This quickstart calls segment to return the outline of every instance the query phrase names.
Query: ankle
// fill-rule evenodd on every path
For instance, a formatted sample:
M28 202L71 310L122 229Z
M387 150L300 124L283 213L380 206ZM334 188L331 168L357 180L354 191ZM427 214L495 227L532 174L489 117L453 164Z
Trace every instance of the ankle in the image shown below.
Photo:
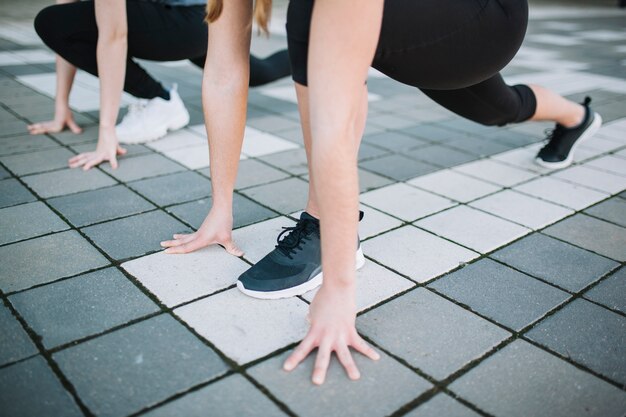
M576 104L568 115L562 118L558 123L567 128L573 128L578 126L583 123L586 113L586 107L579 104Z

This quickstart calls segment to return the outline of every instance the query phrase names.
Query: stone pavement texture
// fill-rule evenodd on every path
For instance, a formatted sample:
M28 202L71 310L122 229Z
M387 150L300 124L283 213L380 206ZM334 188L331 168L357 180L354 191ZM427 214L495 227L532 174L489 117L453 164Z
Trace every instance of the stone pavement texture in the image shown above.
M549 123L490 128L468 122L435 105L419 92L372 71L369 81L370 113L359 157L362 208L366 215L359 228L368 264L357 274L358 331L383 354L379 363L355 357L364 377L351 383L333 358L326 385L315 388L310 381L312 357L290 375L281 370L281 363L307 330L306 313L315 292L287 300L261 301L245 297L233 286L238 275L272 249L281 227L292 225L306 198L308 176L292 82L287 79L250 91L246 134L235 197L235 239L247 254L237 259L216 246L180 257L161 254L158 242L201 225L212 199L200 94L201 72L189 63L143 63L149 71L167 84L176 82L193 119L188 127L151 144L130 146L117 171L105 165L87 173L67 168L67 157L92 148L97 138L98 81L79 71L70 104L86 132L28 136L24 125L53 117L54 57L34 34L31 20L40 4L32 0L0 17L0 415L5 416L408 416L626 416L626 13L608 5L598 7L532 4L529 32L521 51L504 73L509 83L540 83L576 101L590 95L606 123L597 135L579 147L574 166L553 173L531 163ZM253 51L262 56L285 47L284 2L278 1L270 39L254 38Z

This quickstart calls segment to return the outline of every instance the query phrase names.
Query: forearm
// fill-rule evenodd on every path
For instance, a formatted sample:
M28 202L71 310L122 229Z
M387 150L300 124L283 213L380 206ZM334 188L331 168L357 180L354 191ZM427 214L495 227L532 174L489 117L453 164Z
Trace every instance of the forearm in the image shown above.
M104 129L114 128L118 114L123 87L125 72L127 48L127 42L125 34L117 34L110 37L100 37L98 41L97 52L98 71L100 82L100 127Z
M55 104L57 109L64 109L69 108L69 97L76 72L76 67L71 64L58 55L56 56L56 89Z

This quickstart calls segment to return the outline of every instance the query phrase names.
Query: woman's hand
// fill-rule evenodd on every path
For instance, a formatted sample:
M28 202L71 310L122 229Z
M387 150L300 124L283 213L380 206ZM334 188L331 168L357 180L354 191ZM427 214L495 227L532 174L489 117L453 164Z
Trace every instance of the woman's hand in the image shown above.
M109 161L113 170L118 168L117 156L126 154L127 150L119 146L114 128L109 130L103 130L101 129L96 150L93 152L85 152L73 157L69 161L70 168L74 168L82 166L85 171L106 161Z
M161 242L161 246L167 248L164 253L173 254L181 254L191 252L213 244L218 244L224 247L229 254L239 257L244 254L242 250L238 248L232 239L232 228L233 224L232 213L228 213L212 208L200 227L197 232L189 234L177 234L173 235L174 240L165 241Z
M35 135L49 133L58 133L62 131L67 127L75 134L79 134L82 133L82 128L75 123L72 112L69 107L65 106L64 107L55 109L55 116L53 120L31 124L27 126L29 133Z
M283 368L287 371L291 371L310 354L314 348L318 348L317 355L312 376L313 383L319 385L323 384L331 358L331 353L334 351L350 379L355 380L360 378L360 373L352 357L349 346L373 360L378 360L381 356L361 338L355 328L356 310L354 299L354 289L333 288L323 285L310 305L309 317L311 325L307 335L285 362Z

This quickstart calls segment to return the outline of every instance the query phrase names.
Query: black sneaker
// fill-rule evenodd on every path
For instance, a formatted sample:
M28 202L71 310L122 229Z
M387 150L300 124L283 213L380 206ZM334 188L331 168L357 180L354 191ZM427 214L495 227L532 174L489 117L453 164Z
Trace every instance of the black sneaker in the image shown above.
M291 297L303 294L321 285L322 281L320 231L319 220L303 212L300 219L294 227L285 227L278 237L276 248L245 272L238 278L237 286L240 291L251 297L265 299L275 299ZM359 243L356 258L356 269L360 269L366 263Z
M594 112L589 106L591 99L587 96L582 104L585 108L585 116L582 122L578 127L568 128L558 124L552 129L546 132L548 143L539 151L535 161L538 165L552 169L560 169L569 166L572 162L575 149L579 144L593 136L601 126L602 120L599 114Z

